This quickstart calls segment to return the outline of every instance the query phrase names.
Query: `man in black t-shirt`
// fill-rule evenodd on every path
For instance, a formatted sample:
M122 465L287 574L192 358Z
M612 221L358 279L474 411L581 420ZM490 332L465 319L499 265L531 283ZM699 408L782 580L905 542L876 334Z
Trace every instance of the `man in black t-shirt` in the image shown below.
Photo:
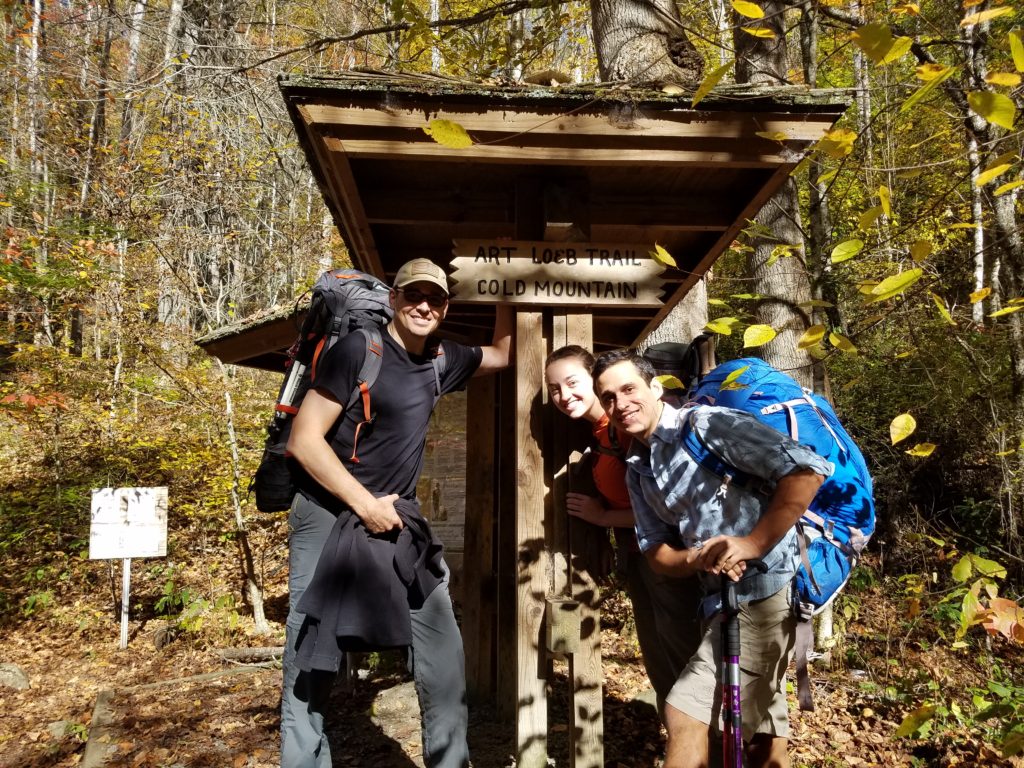
M438 391L430 339L448 310L448 285L444 270L426 259L415 259L399 268L390 297L396 315L383 334L382 367L370 394L375 418L371 427L356 428L362 419L359 407L344 411L367 349L363 334L349 334L319 360L311 386L294 421L288 450L306 472L290 513L290 600L283 671L281 768L330 768L331 758L322 718L337 669L308 668L308 655L297 658L300 645L310 637L310 619L296 607L320 570L318 564L342 537L363 537L375 552L382 540L395 540L400 531L422 530L414 497L423 461L425 435ZM448 570L441 560L440 583L419 603L409 602L410 660L422 714L424 764L457 768L468 765L467 720L462 642L448 593ZM492 344L481 348L444 341L439 352L445 356L439 395L461 389L472 376L496 372L509 365L513 315L508 307L498 306ZM379 580L363 579L349 570L347 595L370 604L378 596L359 593L377 587ZM394 616L383 608L371 621L388 621ZM320 600L332 590L318 590ZM330 546L324 547L337 523Z

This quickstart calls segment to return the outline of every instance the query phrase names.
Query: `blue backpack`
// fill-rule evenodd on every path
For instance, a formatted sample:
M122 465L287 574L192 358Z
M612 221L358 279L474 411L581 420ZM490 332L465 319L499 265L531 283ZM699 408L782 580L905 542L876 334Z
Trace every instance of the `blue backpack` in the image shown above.
M796 652L801 708L813 708L806 679L806 657L811 648L810 619L833 600L848 580L852 570L875 528L875 513L871 477L862 454L840 423L831 405L822 397L802 388L793 378L757 358L743 358L719 365L703 378L689 399L693 402L735 408L752 414L762 422L813 450L835 466L834 474L824 481L797 528L801 562L794 581L794 604L803 627L798 629ZM687 450L703 466L719 475L729 474L731 481L745 483L744 474L730 467L701 442L688 437L684 441Z

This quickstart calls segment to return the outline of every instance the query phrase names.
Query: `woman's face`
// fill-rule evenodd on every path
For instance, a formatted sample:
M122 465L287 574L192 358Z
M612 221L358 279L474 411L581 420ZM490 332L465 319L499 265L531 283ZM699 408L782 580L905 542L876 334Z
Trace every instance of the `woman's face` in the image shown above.
M559 411L574 419L585 417L597 401L593 388L592 377L578 358L564 358L551 363L546 370L546 382L551 400Z

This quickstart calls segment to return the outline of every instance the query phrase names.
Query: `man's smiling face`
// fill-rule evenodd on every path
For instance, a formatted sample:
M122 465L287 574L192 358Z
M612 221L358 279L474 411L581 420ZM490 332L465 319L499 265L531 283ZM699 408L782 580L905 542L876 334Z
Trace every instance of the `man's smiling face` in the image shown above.
M437 286L427 281L416 281L402 288L391 289L391 302L395 312L394 321L395 325L411 337L425 338L435 331L446 314L448 306L448 296Z
M621 361L604 370L595 381L595 390L602 405L615 427L647 443L655 430L662 411L662 386L655 380L649 384L630 361Z

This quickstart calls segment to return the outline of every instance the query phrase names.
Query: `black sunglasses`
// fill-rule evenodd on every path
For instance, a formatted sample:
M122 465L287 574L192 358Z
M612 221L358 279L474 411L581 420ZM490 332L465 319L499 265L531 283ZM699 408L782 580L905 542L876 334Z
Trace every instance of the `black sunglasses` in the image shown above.
M443 294L427 293L414 289L397 288L396 290L403 293L406 301L417 306L425 300L430 307L437 308L441 308L448 302L448 296Z

